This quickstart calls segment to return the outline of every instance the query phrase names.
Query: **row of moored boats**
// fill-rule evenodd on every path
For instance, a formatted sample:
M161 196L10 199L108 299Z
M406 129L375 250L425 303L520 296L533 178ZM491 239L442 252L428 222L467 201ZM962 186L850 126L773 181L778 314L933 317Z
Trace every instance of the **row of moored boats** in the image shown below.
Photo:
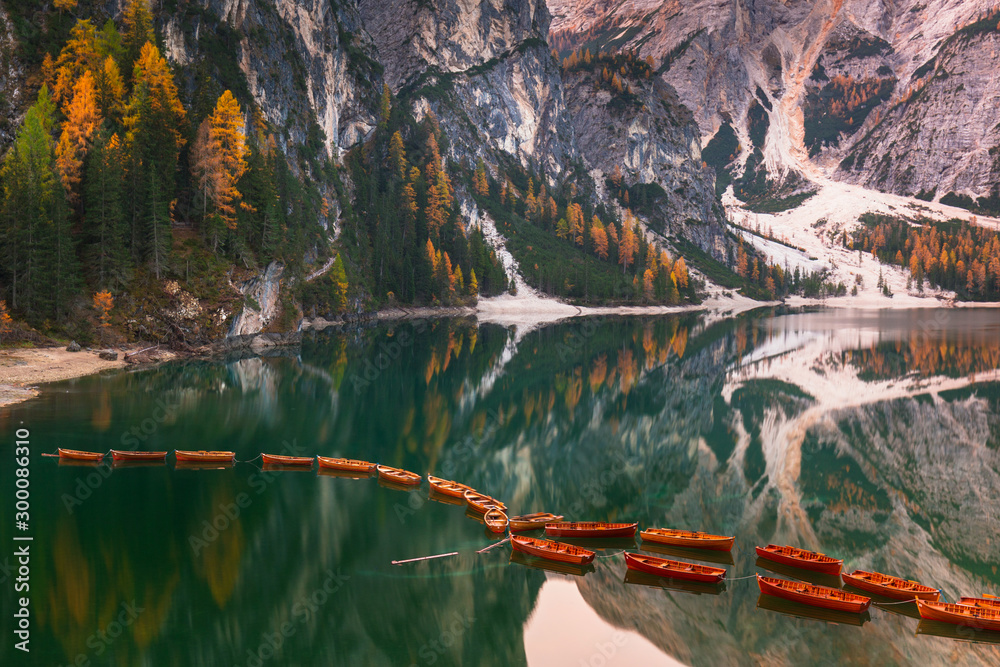
M581 522L565 521L563 516L544 512L509 517L504 503L467 485L427 475L432 495L464 502L473 513L480 516L489 530L497 534L509 533L513 550L529 559L536 559L578 567L591 564L596 556L595 551L576 544L520 534L543 529L547 537L580 540L635 540L638 523ZM923 619L1000 632L1000 597L963 597L956 603L941 602L939 590L913 581L877 572L859 570L842 574L843 560L795 547L770 544L765 547L756 546L757 557L782 566L839 577L852 588L899 602L914 602ZM873 598L837 588L756 574L761 594L802 604L850 614L862 614L869 609ZM374 473L385 482L406 487L421 485L421 475L402 469L354 459L323 457L301 457L261 454L264 466L274 469L311 469L315 462L319 469L355 477L367 477ZM624 558L629 570L647 575L714 585L721 584L726 578L726 569L625 551ZM730 552L736 538L693 531L664 528L649 528L638 533L644 543L693 550ZM193 451L175 450L177 463L235 463L235 453L227 451ZM142 452L113 450L109 453L115 461L165 462L168 452ZM59 458L74 461L101 462L107 454L59 449Z

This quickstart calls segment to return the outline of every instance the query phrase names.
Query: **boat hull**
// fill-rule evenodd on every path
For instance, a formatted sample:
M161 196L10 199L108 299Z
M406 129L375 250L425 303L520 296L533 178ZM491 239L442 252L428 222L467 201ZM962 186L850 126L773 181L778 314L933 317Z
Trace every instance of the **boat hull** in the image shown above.
M1000 610L1000 599L994 598L961 597L958 603L963 605L978 606Z
M537 515L525 515L518 517L513 517L509 519L509 528L511 532L525 532L535 530L544 529L546 523L556 522L561 520L564 516L545 513L540 513ZM527 518L533 516L537 518Z
M470 509L481 514L484 514L491 509L497 509L506 513L506 506L500 501L488 496L481 494L470 489L463 494L463 496Z
M940 594L937 590L921 590L929 588L918 584L915 584L921 588L914 590L899 587L909 582L902 579L872 572L857 571L853 573L841 573L844 583L861 590L897 600L908 600L919 599L934 602L938 601ZM885 583L879 583L871 580L863 575L875 575L889 581Z
M625 557L628 568L651 575L707 583L719 583L725 579L726 570L721 568L715 568L648 556L626 552Z
M103 460L107 454L102 453L88 452L83 451L58 448L59 458L77 461L97 462Z
M1000 633L1000 610L958 604L926 602L919 600L917 602L918 610L922 619L964 626L979 630L987 630Z
M262 454L262 459L264 464L286 467L311 467L314 461L313 457L296 457L266 454Z
M557 537L592 538L634 538L637 528L637 523L623 524L576 523L568 522L545 523L545 530L547 535Z
M769 550L765 547L755 547L757 555L761 558L785 565L797 568L836 576L841 574L842 565L842 561L838 560L826 561L812 561L793 556L786 555Z
M662 533L652 529L643 531L639 534L644 541L671 546L718 551L730 551L735 541L735 537L722 536L699 533L689 533L685 531Z
M464 499L464 492L472 488L466 485L428 475L428 480L432 490L440 494L456 498Z
M756 575L761 593L798 603L821 608L858 614L867 611L871 603L870 598L852 594L832 588L766 577ZM828 595L833 597L823 597Z
M191 451L175 450L175 457L177 461L190 462L214 462L221 463L234 462L236 453L227 451Z
M319 467L331 470L335 470L360 474L369 474L376 468L376 464L366 461L316 456Z
M506 532L509 523L508 518L501 510L491 509L484 516L484 521L488 529L493 533L502 534Z
M421 476L411 472L386 466L377 466L378 473L380 478L389 482L406 486L415 486L420 484L421 480Z
M113 460L118 461L161 461L166 459L167 451L159 452L139 452L129 451L111 450Z
M594 559L596 553L585 549L548 540L540 540L515 536L510 540L514 549L528 555L552 561L580 565L591 563Z

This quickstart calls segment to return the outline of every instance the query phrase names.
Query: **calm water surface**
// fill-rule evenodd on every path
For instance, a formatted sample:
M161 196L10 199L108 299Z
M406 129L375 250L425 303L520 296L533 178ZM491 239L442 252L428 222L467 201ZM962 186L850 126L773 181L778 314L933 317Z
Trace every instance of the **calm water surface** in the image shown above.
M947 598L1000 591L998 522L1000 499L1000 310L867 313L754 314L707 325L700 316L583 320L527 331L452 319L310 335L298 350L272 356L187 361L50 385L39 399L0 411L1 449L10 462L16 427L31 431L31 650L27 660L5 631L0 664L229 665L480 665L999 664L1000 637L919 622L908 605L874 607L866 617L825 616L760 597L752 574L769 572L753 556L754 544L790 543L845 558L845 569L877 569L939 586ZM429 499L426 484L414 491L309 472L267 472L251 461L223 469L71 467L39 456L59 446L87 450L232 449L243 462L262 452L356 457L458 480L504 500L514 514L546 510L582 520L625 520L735 535L737 547L723 563L732 579L718 589L627 577L621 543L602 545L594 568L567 573L512 559L508 544L476 556L475 551L496 541L464 507ZM0 468L5 511L0 519L0 563L12 553L14 466ZM9 579L2 588L4 628L12 628L13 593ZM457 557L400 566L390 561L454 551Z

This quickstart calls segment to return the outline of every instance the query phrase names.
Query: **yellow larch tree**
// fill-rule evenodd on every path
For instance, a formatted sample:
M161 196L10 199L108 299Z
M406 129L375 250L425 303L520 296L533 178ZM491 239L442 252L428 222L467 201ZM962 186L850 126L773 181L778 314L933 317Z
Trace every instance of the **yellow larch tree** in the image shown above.
M80 195L76 190L81 180L83 161L89 147L92 135L102 120L97 104L93 77L89 71L85 71L74 87L72 99L63 108L66 119L56 150L56 160L62 182L71 201L78 201Z

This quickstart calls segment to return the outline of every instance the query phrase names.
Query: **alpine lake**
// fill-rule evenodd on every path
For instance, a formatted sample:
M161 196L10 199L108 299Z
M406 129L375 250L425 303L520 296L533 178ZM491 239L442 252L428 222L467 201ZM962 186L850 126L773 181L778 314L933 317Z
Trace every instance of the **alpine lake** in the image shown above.
M569 320L528 330L461 319L420 320L305 333L301 346L259 356L185 360L47 385L37 399L0 409L2 513L0 527L4 629L0 664L161 666L358 665L673 665L1000 664L1000 635L920 620L913 605L874 604L864 616L836 614L760 596L755 572L843 587L837 578L772 567L756 559L754 545L790 544L845 559L844 570L876 570L933 585L951 602L961 595L1000 594L1000 308L904 311L758 311L720 320L702 314ZM732 554L649 548L639 539L595 543L596 562L583 570L514 556L508 542L479 555L476 551L499 541L467 507L429 495L426 479L413 489L315 471L262 470L259 453L358 458L461 482L504 501L513 515L547 510L574 520L623 521L736 536ZM31 653L14 649L14 586L14 433L30 430ZM69 465L41 455L60 447L90 451L202 449L235 450L237 464L194 469L167 465ZM623 549L727 568L727 581L718 588L626 573ZM458 555L397 565L393 561L452 552Z

